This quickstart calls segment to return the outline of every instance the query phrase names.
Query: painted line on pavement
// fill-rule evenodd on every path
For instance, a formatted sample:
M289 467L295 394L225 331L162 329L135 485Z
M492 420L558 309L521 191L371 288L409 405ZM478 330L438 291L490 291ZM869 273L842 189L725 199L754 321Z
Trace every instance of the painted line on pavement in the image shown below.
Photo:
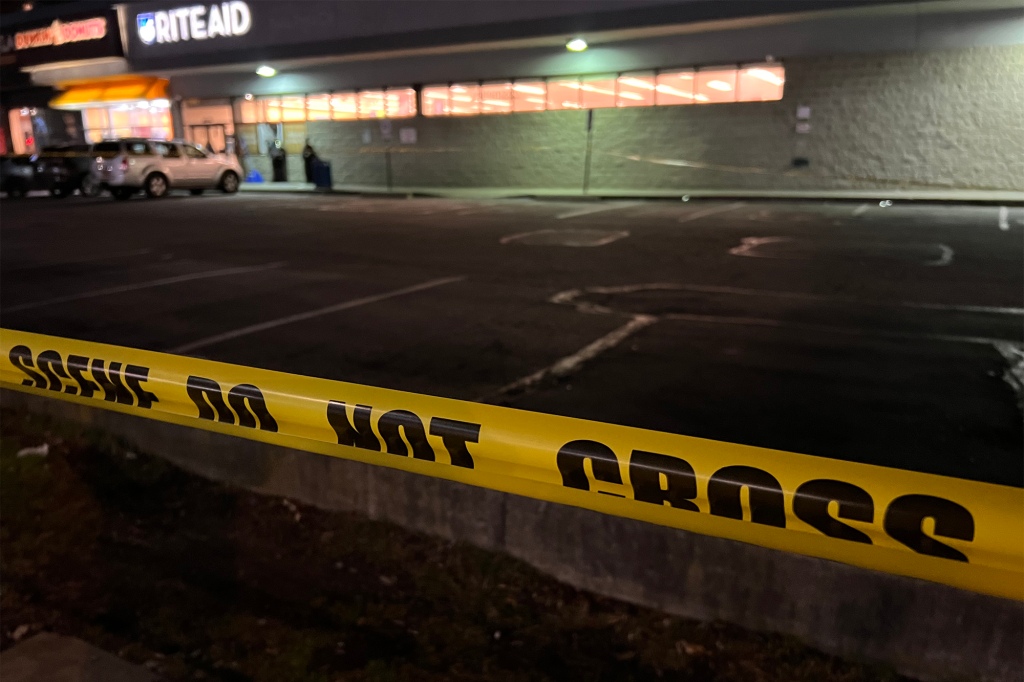
M636 201L630 202L620 202L613 204L606 204L579 209L571 211L555 216L556 219L567 219L604 212L626 208L638 205L644 202Z
M603 353L615 347L637 331L657 322L658 318L650 315L635 315L629 322L573 353L558 360L550 366L519 379L500 388L494 395L505 395L525 390L548 378L558 378L565 377L577 371L584 363L594 359ZM489 398L485 397L477 400L477 402L484 402Z
M998 226L1000 230L1005 231L1009 230L1010 227L1008 217L1009 219L1009 212L1008 207L1004 206L1000 206L998 216Z
M326 307L304 312L249 326L196 340L166 351L170 353L181 354L229 340L337 312L413 293L464 280L464 276L438 279L392 291L359 298Z
M718 206L694 212L690 214L678 218L678 223L685 223L705 217L738 209L744 205L744 202L735 202L724 206Z
M283 267L287 263L283 261L255 266L237 267L170 277L133 284L107 288L52 298L39 301L26 303L6 308L4 312L10 313L52 305L93 298L176 284L191 281L259 272Z
M619 231L609 232L604 236L594 240L584 242L578 238L573 244L572 234L579 235L581 230L571 230L545 229L514 234L499 239L500 244L508 244L529 237L537 235L555 235L564 234L567 241L559 242L551 242L545 246L591 247L602 246L630 236L629 231ZM594 232L599 234L603 231L595 230L582 230L584 232Z
M953 258L954 252L952 248L944 244L937 244L940 250L940 257L934 261L924 264L928 266L944 266L949 265Z
M1024 344L1013 342L1001 342L993 345L1006 361L1008 366L1004 373L1002 378L1013 390L1016 396L1019 407L1024 411Z

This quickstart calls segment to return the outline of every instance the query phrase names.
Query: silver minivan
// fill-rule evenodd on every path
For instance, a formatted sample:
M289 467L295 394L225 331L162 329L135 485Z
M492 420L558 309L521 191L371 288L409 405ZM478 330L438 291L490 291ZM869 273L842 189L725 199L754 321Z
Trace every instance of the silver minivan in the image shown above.
M163 197L172 189L187 189L197 195L208 189L218 189L227 194L235 193L239 187L242 169L236 157L232 155L213 155L197 145L188 142L131 138L101 142L93 145L93 152L96 156L93 174L97 183L108 189L116 199L128 199L141 189L151 198Z

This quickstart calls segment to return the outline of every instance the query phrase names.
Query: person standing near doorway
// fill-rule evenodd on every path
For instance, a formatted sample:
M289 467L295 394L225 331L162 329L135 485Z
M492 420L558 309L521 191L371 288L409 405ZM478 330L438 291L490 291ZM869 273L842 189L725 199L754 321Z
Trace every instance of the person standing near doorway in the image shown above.
M308 138L307 137L302 153L302 157L304 162L305 178L307 183L314 183L313 172L314 164L319 159Z
M274 144L269 153L271 159L273 172L273 182L287 182L287 171L286 167L287 161L287 155L281 140L277 139Z

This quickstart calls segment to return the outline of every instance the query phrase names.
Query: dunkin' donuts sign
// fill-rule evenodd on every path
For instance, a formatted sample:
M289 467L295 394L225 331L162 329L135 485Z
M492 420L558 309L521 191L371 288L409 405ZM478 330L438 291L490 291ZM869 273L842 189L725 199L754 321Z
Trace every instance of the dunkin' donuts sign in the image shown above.
M97 17L78 21L64 22L57 20L46 27L19 32L14 37L14 45L16 50L23 50L43 47L58 46L64 44L103 39L107 34L107 18Z

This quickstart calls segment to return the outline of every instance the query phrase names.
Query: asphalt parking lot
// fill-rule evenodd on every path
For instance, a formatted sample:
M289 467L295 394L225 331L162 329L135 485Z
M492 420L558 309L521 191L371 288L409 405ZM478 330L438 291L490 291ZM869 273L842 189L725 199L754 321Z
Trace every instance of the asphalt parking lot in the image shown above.
M89 199L3 201L0 229L0 311L4 327L196 356L296 373L458 398L1023 487L1021 382L1024 376L1024 208L968 205L728 201L461 201L448 199L266 194L167 198L161 201Z

